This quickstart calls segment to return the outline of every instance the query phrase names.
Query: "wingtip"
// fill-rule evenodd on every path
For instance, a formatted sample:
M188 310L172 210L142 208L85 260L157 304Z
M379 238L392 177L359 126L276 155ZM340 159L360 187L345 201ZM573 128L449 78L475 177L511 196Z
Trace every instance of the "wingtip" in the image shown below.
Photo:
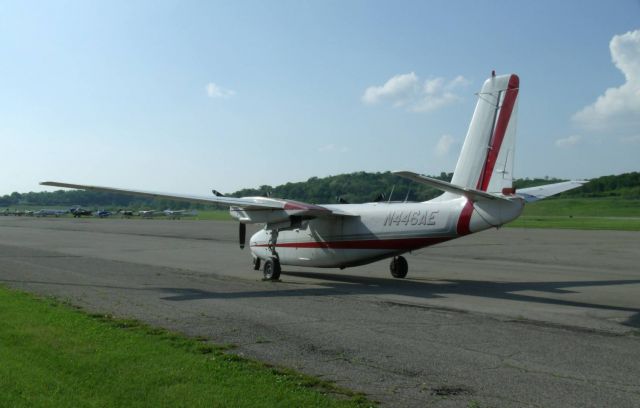
M589 182L591 180L570 180L569 182L573 184L576 184L583 185Z
M405 170L398 170L390 172L395 175L412 175L419 174L414 172Z

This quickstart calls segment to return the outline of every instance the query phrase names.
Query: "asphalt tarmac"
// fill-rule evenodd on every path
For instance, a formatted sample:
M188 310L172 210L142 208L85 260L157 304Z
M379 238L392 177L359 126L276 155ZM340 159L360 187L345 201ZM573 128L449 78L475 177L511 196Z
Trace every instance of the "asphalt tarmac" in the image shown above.
M290 367L364 393L384 406L487 407L640 407L640 232L503 229L488 231L408 254L409 274L403 281L391 278L387 261L341 271L284 267L280 282L263 282L261 273L251 270L249 251L237 248L237 224L231 222L0 217L0 284L61 298L90 310L134 318L189 334L204 336L217 343L234 343L238 354Z

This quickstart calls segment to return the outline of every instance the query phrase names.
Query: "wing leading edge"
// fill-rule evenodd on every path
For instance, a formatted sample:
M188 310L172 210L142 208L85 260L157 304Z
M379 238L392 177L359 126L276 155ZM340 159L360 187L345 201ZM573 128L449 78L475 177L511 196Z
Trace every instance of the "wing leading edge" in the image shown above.
M192 195L187 195L139 190L133 190L99 186L65 183L52 181L40 182L41 185L122 194L158 199L163 199L204 204L215 204L229 206L232 215L244 223L264 222L292 216L310 217L327 216L349 216L353 215L337 209L331 209L321 206L291 200L262 197L248 197L240 198L221 196L213 196L209 197ZM251 214L261 214L257 218Z

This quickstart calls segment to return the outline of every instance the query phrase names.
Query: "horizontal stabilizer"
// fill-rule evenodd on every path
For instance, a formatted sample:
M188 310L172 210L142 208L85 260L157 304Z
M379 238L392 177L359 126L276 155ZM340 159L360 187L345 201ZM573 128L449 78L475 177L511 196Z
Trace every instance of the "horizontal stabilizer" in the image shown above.
M407 171L397 171L392 174L404 177L419 183L424 184L442 191L464 196L473 201L502 200L506 200L506 199L497 195L469 188L461 187L444 181Z
M569 181L527 188L519 189L517 191L517 195L523 198L527 202L533 202L579 187L588 182L585 180L576 180L572 181Z

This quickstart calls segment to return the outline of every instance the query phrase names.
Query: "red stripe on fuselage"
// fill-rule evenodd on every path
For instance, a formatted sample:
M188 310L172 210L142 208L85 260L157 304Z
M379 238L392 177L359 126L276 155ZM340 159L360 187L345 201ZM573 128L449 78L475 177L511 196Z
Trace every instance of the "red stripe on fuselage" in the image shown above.
M487 191L500 150L511 116L519 90L519 79L517 75L511 75L503 102L491 142L490 148L486 160L483 173L478 182L477 189L483 191Z
M468 200L462 210L457 224L457 231L458 235L462 236L463 235L467 235L471 233L470 229L470 225L471 217L473 213L473 202L470 200Z
M364 240L327 241L288 242L277 243L275 247L286 248L315 248L338 249L364 249L397 250L412 250L432 245L450 240L450 237L423 237L419 238L378 239ZM260 244L258 245L252 245L252 247L268 247L268 244Z

